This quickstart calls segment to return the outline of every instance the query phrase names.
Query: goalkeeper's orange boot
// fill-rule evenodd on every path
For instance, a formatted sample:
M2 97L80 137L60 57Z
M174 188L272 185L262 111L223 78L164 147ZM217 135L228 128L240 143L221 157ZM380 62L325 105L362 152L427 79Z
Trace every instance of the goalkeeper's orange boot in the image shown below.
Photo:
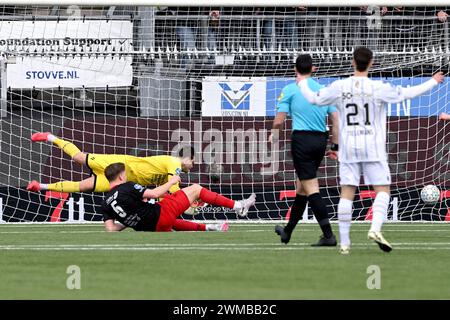
M47 142L48 140L48 136L52 133L48 132L40 132L33 134L31 137L32 142Z
M27 191L38 192L39 192L41 188L40 189L40 185L38 181L34 180L30 182L27 187Z

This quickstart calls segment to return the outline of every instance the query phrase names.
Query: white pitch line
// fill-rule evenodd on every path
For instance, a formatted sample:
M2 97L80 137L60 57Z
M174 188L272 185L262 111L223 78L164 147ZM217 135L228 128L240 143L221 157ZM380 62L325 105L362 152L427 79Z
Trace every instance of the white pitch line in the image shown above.
M83 230L61 231L54 230L42 231L0 231L0 234L59 234L57 233L66 234L75 234L80 233L78 234L89 233L105 233L107 232L101 229L96 231L92 230ZM390 229L384 230L387 232L429 232L427 233L436 232L446 232L450 234L450 228L448 229L434 229L430 230L416 229ZM270 232L274 231L272 229L236 230L231 230L228 232L235 233L251 233ZM317 232L317 230L307 229L303 229L299 228L296 232L300 234L303 232ZM367 230L352 229L351 232L367 232ZM192 233L201 233L201 231L196 232L189 232Z
M63 233L61 234L71 233L75 234L80 233L106 233L106 231L102 230L95 231L89 230L81 230L77 231L0 231L0 234L54 234ZM243 233L264 232L269 232L273 230L266 229L264 230L245 230L247 231L241 230L230 230L227 232L239 233ZM201 233L205 231L192 231L190 232L186 231L182 231L182 233ZM221 232L210 231L209 232L219 233ZM310 231L312 232L316 230L307 230L308 232Z
M232 243L200 244L195 244L59 244L21 244L0 245L0 250L5 249L44 249L79 249L81 250L87 248L104 250L109 248L134 249L186 249L199 248L224 249L228 248L245 249L264 249L295 248L310 247L310 243L292 243L287 246L282 245L278 243ZM450 242L434 242L430 243L402 242L397 243L392 243L395 248L408 247L412 246L416 248L426 249L435 246L439 246L440 249L450 249ZM367 242L361 243L352 243L352 248L359 247L367 247L376 245L372 242ZM329 248L315 248L316 250L327 249Z
M57 251L61 250L78 251L84 251L88 250L93 251L124 250L137 251L176 250L253 250L288 250L311 249L315 248L303 247L272 247L260 248L238 247L200 247L196 246L188 247L126 247L64 247L21 247L11 246L9 247L1 247L0 250L40 250Z
M180 244L176 243L172 244L165 243L157 244L153 244L146 243L142 244L28 244L18 245L14 244L10 245L0 245L0 248L13 246L22 247L79 247L136 247L189 247L196 246L213 247L236 246L250 247L255 246L279 246L282 244L276 243L220 243L212 244L208 243L202 244L203 243L184 244ZM291 244L296 246L303 245L310 245L307 243L298 243L294 244Z
M281 247L273 248L275 247L265 248L241 248L233 247L229 248L217 247L141 247L100 247L96 248L88 247L71 247L73 248L66 247L54 248L32 247L28 248L16 247L9 247L5 248L0 248L0 251L73 251L160 251L181 250L214 251L218 250L225 251L293 251L312 250L319 251L328 250L326 251L336 250L336 248L323 248L319 249L311 247ZM396 247L394 251L405 250L415 250L419 251L438 250L450 250L450 247ZM363 250L363 248L355 248L359 251ZM367 248L366 250L370 250L373 248Z
M450 228L446 229L434 229L430 230L416 229L386 229L383 231L392 232L442 232L446 232L450 233ZM271 229L267 229L245 230L234 230L230 229L229 232L238 233L264 232L273 231L272 228ZM302 227L301 226L297 226L296 232L300 233L305 232L317 232L317 230L309 229L302 229ZM368 232L369 228L369 226L368 226L367 230L356 229L352 229L351 232Z
M240 244L236 243L228 243L206 244L202 244L196 243L198 244L60 244L62 245L54 244L35 244L13 245L0 245L0 249L3 248L15 247L28 248L38 247L47 248L62 248L67 247L67 248L90 247L94 248L111 247L121 247L125 248L127 247L131 248L136 247L155 247L166 248L175 247L179 248L200 247L221 247L219 248L228 247L249 247L251 248L264 246L277 247L283 246L279 243L244 243ZM293 243L289 245L293 247L306 246L310 246L310 243Z
M416 229L390 229L386 228L388 229L384 229L384 231L391 232L430 232L428 233L437 232L446 232L450 233L450 228L448 229L434 229L430 230ZM354 230L357 232L368 232L368 230ZM351 231L353 231L352 229Z
M193 243L189 244L187 243L183 244L175 243L172 244L168 243L150 243L118 244L68 244L12 244L10 245L6 244L0 245L0 248L5 247L17 246L18 247L66 247L140 247L214 247L246 247L269 246L285 246L277 242L271 242L267 243ZM450 245L450 242L401 242L395 243L394 241L393 246L421 246ZM352 246L366 246L375 243L369 240L366 242L362 242L352 243ZM290 243L286 246L308 246L312 244L308 242L299 242L295 243Z
M74 228L93 227L98 227L96 228L102 227L103 223L89 224L77 224L55 223L51 223L43 224L33 223L28 223L18 224L14 224L4 223L0 224L0 229L3 228L60 228Z
M0 230L3 228L76 228L82 228L86 227L91 228L93 227L98 228L102 227L102 222L90 223L47 223L25 222L20 224L4 223L0 224ZM421 228L426 227L446 227L450 228L450 222L437 221L435 222L389 222L384 224L383 228L412 227L412 226ZM288 222L285 220L274 221L269 224L259 223L240 223L229 220L229 222L233 228L236 227L240 228L251 227L262 227L273 228L275 224L284 224ZM368 227L371 223L362 221L353 221L352 227ZM300 222L298 226L303 228L312 227L316 227L318 223L304 223ZM226 221L224 220L216 221L216 222L197 220L192 220L193 222L202 223L220 223ZM330 222L335 226L337 223L337 219Z
M57 233L66 234L76 234L81 233L79 234L92 233L106 233L106 231L94 231L80 230L78 231L0 231L0 234L59 234Z

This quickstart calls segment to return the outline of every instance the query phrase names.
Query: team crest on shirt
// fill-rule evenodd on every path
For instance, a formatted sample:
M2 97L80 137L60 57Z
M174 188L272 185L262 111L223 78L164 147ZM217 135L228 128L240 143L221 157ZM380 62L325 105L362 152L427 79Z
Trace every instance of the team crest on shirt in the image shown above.
M180 175L181 173L181 168L176 168L175 173L177 174L175 175Z
M284 94L285 93L281 92L278 98L278 101L281 101L283 98L284 96Z

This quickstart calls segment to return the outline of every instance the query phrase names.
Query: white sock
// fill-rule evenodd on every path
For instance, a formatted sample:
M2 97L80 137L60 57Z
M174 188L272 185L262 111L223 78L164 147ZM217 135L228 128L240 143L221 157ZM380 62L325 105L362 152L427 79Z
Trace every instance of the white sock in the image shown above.
M339 230L340 238L340 244L346 246L350 246L351 243L350 238L350 233L352 214L352 206L353 202L347 199L341 198L339 202L337 211L338 211Z
M219 229L219 225L213 224L206 224L206 231L218 231Z
M390 200L390 196L388 193L384 192L379 192L376 196L373 205L373 215L372 222L370 230L371 231L379 232L385 219L386 218Z
M47 141L53 143L56 138L57 140L57 137L52 134L49 134L47 137Z
M40 190L44 190L44 191L48 189L48 184L41 184L43 183L39 184L40 186Z
M239 210L242 209L243 205L243 202L241 201L234 201L234 205L233 209L235 210Z

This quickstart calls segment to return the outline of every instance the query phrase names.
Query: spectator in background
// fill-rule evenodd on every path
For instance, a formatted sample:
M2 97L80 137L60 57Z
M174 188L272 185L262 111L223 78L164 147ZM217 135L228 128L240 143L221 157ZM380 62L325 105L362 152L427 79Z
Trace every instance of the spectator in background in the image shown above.
M217 46L217 41L216 43L217 36L219 32L220 22L220 10L216 9L217 10L211 10L209 13L209 23L207 41L207 48L210 50L215 50Z
M360 8L363 13L369 14L373 14L373 13L378 11L379 8L380 15L383 16L387 13L389 9L385 6L381 7L377 6L361 6Z
M219 29L221 37L218 43L220 47L224 46L227 48L233 48L237 49L242 48L257 48L260 44L255 32L258 19L254 18L257 8L253 7L234 7L229 6L221 8L220 13L221 16L227 16L227 18L220 18L220 29ZM251 56L246 56L245 59L251 59ZM214 23L213 19L210 23Z
M366 23L361 23L361 28L357 31L361 32L361 35L357 36L358 42L353 45L355 46L359 46L363 45L374 51L381 48L383 40L379 36L380 31L383 29L383 24L382 17L386 15L389 9L385 6L381 7L379 6L371 5L369 6L360 6L360 15L366 16Z
M408 8L401 6L397 6L392 9L394 13L405 15L416 15L420 16L420 15L424 16L435 15L439 22L446 22L448 18L447 8L435 7L414 7Z
M425 47L436 45L439 39L446 42L443 23L448 20L447 8L441 7L408 7L398 6L392 8L392 15L405 17L402 19L396 19L393 23L395 29L394 32L394 37L401 38L396 42L403 47L404 45L422 49ZM431 16L435 16L437 20L421 19L421 17L426 18ZM415 18L407 18L413 16Z
M340 7L330 7L321 9L321 11L326 10L328 16L336 16L324 22L328 25L323 29L328 32L324 32L325 38L324 47L334 47L343 50L353 50L352 48L363 45L368 45L360 42L368 38L366 34L368 24L362 17L374 11L373 6L363 7L349 7L344 6ZM331 37L326 37L327 33L329 33Z
M206 48L213 51L216 47L216 38L219 26L220 11L219 8L189 7L171 7L167 10L173 15L179 16L175 22L175 28L177 36L180 42L180 47L181 51L189 51L193 52L196 48L200 50ZM186 53L182 55L180 66L182 68L187 68L194 60L189 59L189 55ZM205 34L201 32L206 28L206 43L203 42L203 38L198 42L198 35ZM205 20L201 17L205 15L210 16L206 21L206 26L201 24ZM189 18L189 16L199 16L195 19Z
M447 22L448 16L447 12L444 10L440 10L437 14L437 19L441 22Z
M280 43L283 49L286 48L291 50L299 48L298 41L298 26L296 22L296 16L298 15L307 13L307 8L303 6L299 7L270 7L258 8L254 14L263 16L266 15L278 15L283 16L282 21L275 19L264 19L262 25L263 42L267 50L277 50ZM277 32L278 28L281 32Z
M181 17L180 17L175 21L176 27L176 33L179 39L180 43L180 50L185 51L194 51L196 47L196 36L197 30L199 26L199 21ZM189 7L179 7L172 11L174 15L180 16L195 15L200 15L199 8ZM182 57L180 66L182 68L186 68L189 58L188 54L183 54Z

